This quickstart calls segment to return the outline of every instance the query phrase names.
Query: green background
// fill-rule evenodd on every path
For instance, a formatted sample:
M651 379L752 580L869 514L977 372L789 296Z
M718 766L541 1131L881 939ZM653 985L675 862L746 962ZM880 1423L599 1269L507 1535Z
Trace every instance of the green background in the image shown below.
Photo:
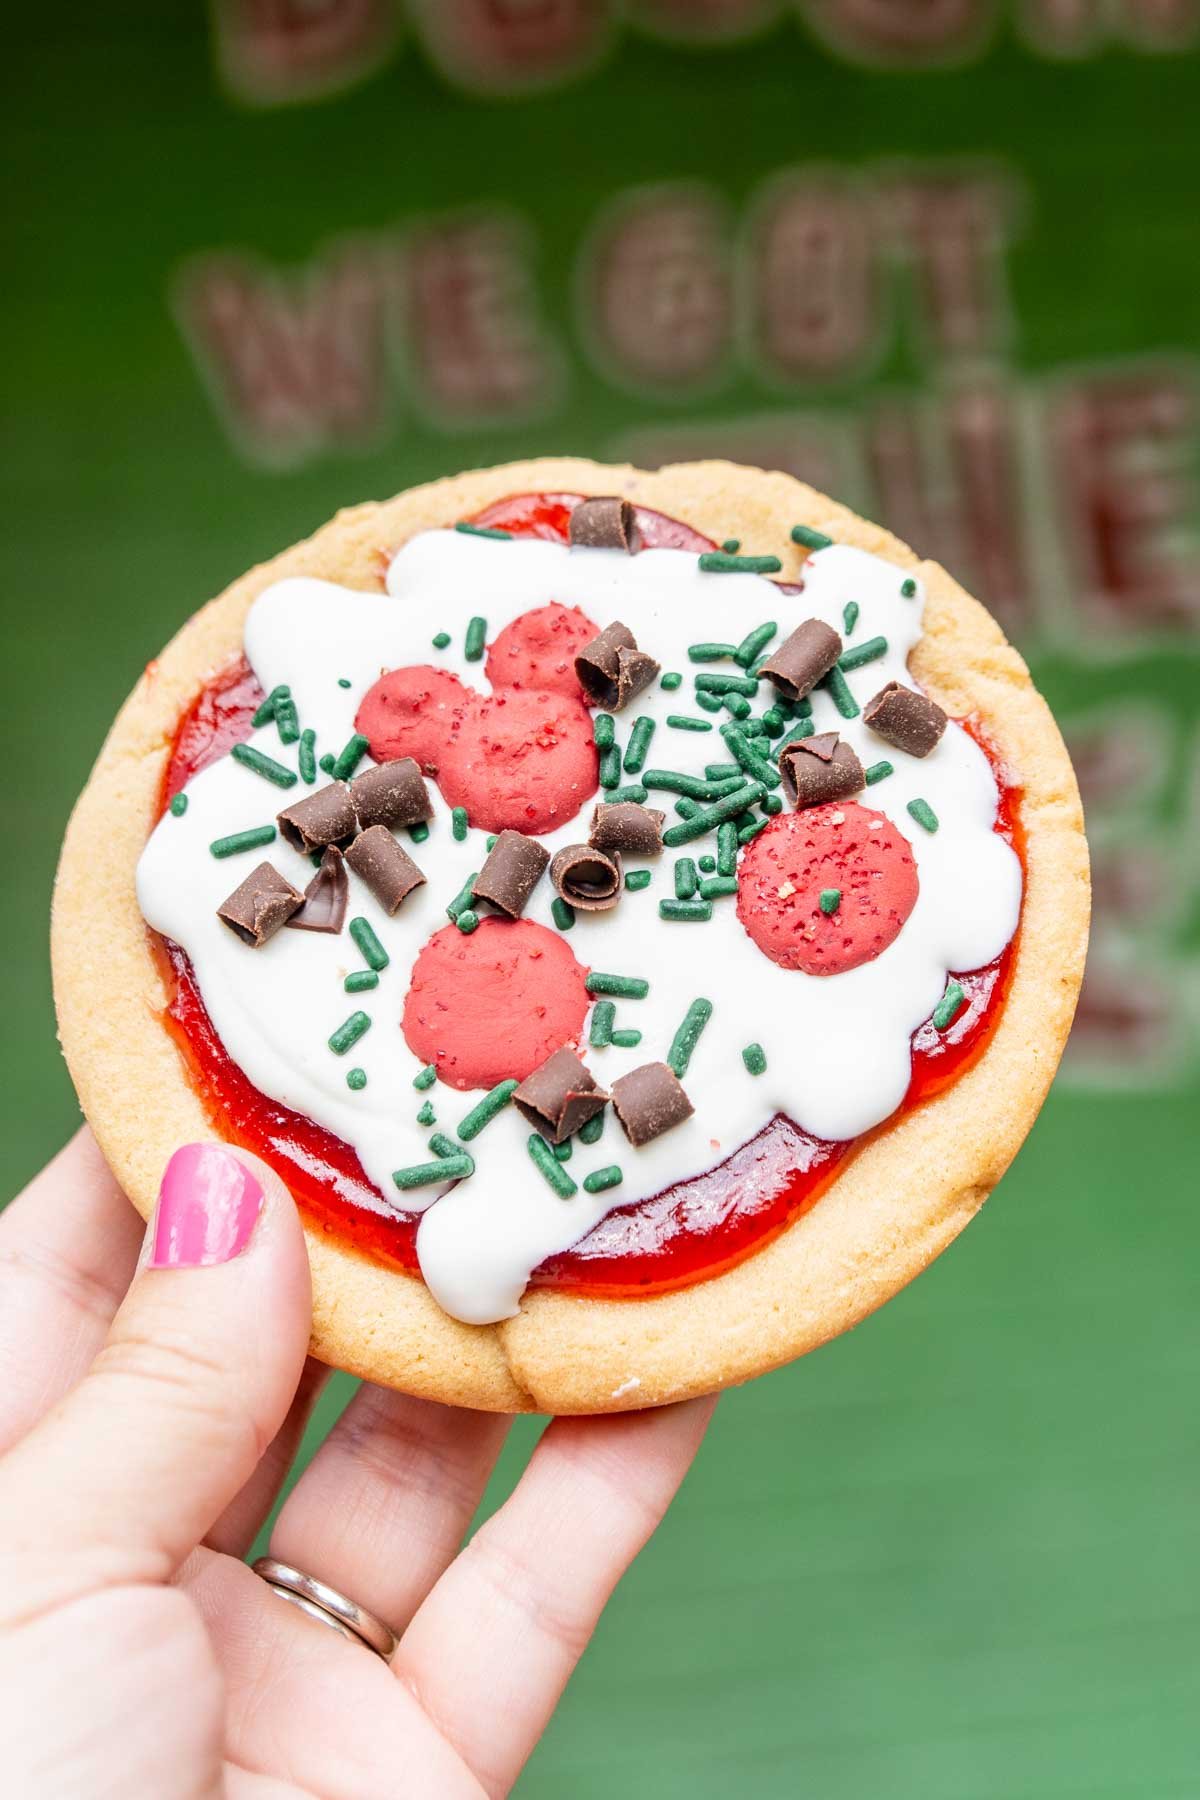
M1009 364L1016 377L1141 353L1196 354L1197 53L1155 58L1117 47L1071 64L1040 59L1003 29L986 55L955 72L867 73L829 56L793 20L757 41L703 54L626 35L601 71L519 103L455 92L409 42L370 79L324 102L255 110L222 93L202 10L166 0L118 0L10 21L3 63L7 273L0 294L5 353L5 860L6 1030L0 1037L6 1191L14 1191L73 1129L78 1110L54 1040L45 940L48 897L60 831L114 712L140 669L188 613L246 566L311 530L340 505L475 463L558 450L601 455L638 426L740 417L778 405L741 367L721 393L689 406L622 390L587 362L572 315L572 269L586 224L617 190L650 180L704 179L739 209L768 172L807 160L854 168L888 159L999 156L1031 199L1008 269L1018 329ZM1196 691L1200 662L1194 633L1101 643L1023 644L1051 701L1068 714L1138 700L1164 731L1162 780L1136 818L1095 821L1119 858L1154 854L1164 888L1148 915L1103 919L1135 985L1149 968L1167 984L1183 1050L1145 1070L1120 1059L1061 1082L1001 1192L966 1236L927 1276L854 1335L726 1400L681 1501L619 1595L521 1786L522 1795L898 1797L943 1800L1185 1795L1197 1792L1196 1080L1189 1025L1196 996ZM567 396L541 426L441 434L406 405L376 448L270 471L239 458L214 412L172 316L168 289L182 258L229 245L298 265L328 240L475 203L516 205L534 228L540 302L568 357ZM488 1501L514 1481L534 1432L521 1424ZM871 384L932 378L902 347ZM853 409L864 388L813 399Z

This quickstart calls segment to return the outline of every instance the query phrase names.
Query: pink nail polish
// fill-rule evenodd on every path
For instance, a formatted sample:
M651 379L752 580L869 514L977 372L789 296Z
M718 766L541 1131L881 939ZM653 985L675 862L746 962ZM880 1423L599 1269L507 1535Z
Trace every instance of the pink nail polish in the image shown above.
M257 1179L236 1156L219 1144L189 1144L174 1152L164 1172L154 1219L152 1251L149 1268L191 1268L225 1263L237 1256L248 1244L263 1203L263 1190Z

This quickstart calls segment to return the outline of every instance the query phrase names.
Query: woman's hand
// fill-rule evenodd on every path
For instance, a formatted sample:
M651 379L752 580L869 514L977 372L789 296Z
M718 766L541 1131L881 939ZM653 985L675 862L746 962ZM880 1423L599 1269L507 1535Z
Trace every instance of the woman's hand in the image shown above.
M402 1640L390 1664L281 1601L242 1561L280 1488L323 1374L305 1359L311 1314L307 1257L294 1206L273 1173L220 1145L185 1147L167 1167L155 1220L147 1235L84 1130L0 1218L0 1740L8 1800L179 1800L224 1795L236 1800L366 1800L399 1792L442 1799L507 1792L538 1739L618 1579L661 1519L701 1440L712 1402L609 1418L552 1422L513 1495L460 1553L459 1548L505 1436L506 1418L444 1408L364 1385L289 1496L272 1537L270 1554L326 1582L389 1623Z

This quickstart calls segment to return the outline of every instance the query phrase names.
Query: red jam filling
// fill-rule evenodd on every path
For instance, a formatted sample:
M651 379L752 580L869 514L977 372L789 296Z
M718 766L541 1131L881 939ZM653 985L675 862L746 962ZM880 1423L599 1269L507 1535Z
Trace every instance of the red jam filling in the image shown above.
M844 1162L875 1134L843 1142L819 1140L778 1114L755 1137L708 1171L629 1206L615 1208L575 1247L544 1262L531 1277L531 1285L606 1297L638 1297L669 1291L718 1275L760 1249L817 1201ZM259 1154L281 1173L311 1223L380 1262L419 1275L415 1243L419 1214L379 1212L380 1199L351 1147L321 1126L260 1093L228 1056L210 1021L186 954L172 943L157 939L168 998L165 1019L211 1118L222 1136ZM896 1116L908 1112L947 1088L983 1053L998 1022L1011 978L1018 938L983 969L957 975L967 1000L950 1026L939 1033L929 1021L913 1034L912 1082ZM263 696L251 670L241 659L209 683L180 721L164 778L161 807L195 774L250 734L252 716ZM519 495L494 504L474 520L519 534L565 543L575 495ZM996 828L1025 863L1020 794L975 722L962 722L990 760L1000 796ZM642 542L647 546L707 550L712 542L681 522L638 508Z

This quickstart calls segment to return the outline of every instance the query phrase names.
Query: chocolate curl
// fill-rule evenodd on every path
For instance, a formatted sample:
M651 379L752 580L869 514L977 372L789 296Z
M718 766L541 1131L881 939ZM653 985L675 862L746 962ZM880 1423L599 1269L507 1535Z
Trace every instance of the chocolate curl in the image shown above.
M627 499L605 496L580 501L571 512L569 526L572 547L585 547L619 549L631 554L640 546L633 505Z
M592 1074L574 1053L565 1048L556 1052L521 1083L512 1095L513 1103L528 1122L552 1143L562 1143L606 1106L609 1094L600 1088Z
M594 810L589 837L590 846L609 855L655 856L663 851L662 831L666 816L664 812L633 802L599 803Z
M350 792L360 829L378 825L394 828L415 824L433 817L433 808L427 787L417 762L411 757L389 761L361 773L350 783Z
M473 898L487 900L510 919L516 919L522 914L530 896L550 861L549 853L537 840L512 829L504 829L499 833L473 889Z
M789 699L795 701L807 695L835 664L842 653L843 643L838 633L822 621L815 618L802 622L759 668L760 675L767 677Z
M695 1110L673 1070L664 1062L653 1062L641 1066L614 1082L612 1092L614 1110L629 1142L639 1148L692 1116Z
M615 906L620 898L622 876L620 859L585 844L567 846L557 853L550 866L550 878L559 896L574 908L585 911L605 911Z
M338 935L342 930L348 903L349 884L342 853L335 845L325 849L319 868L305 889L303 905L286 922L288 928Z
M640 693L659 673L660 664L638 648L633 633L622 623L616 620L582 649L575 659L576 675L589 701L612 711L619 711Z
M345 854L346 863L360 877L389 915L394 914L407 895L426 880L424 874L384 826L371 827L356 837Z
M283 810L276 817L281 836L294 848L306 854L333 844L343 844L351 839L360 827L349 784L341 781L334 781Z
M258 949L281 928L303 903L303 895L268 862L264 861L233 891L217 910L217 915L247 945Z
M797 810L817 805L851 798L865 787L865 777L861 763L852 748L833 732L788 744L778 760L785 790Z
M948 722L947 714L931 699L892 680L870 700L864 710L864 723L891 745L918 758L926 757L939 742Z

